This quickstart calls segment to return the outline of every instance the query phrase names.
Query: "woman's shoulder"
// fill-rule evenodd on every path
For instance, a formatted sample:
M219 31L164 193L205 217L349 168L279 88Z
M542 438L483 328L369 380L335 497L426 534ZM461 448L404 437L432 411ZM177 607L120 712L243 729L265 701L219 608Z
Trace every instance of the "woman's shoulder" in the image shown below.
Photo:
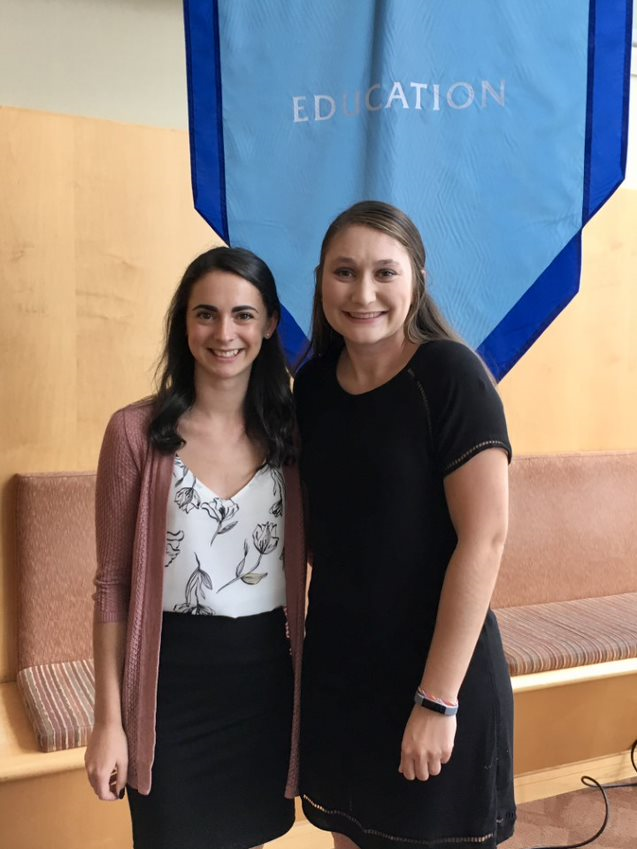
M458 466L460 459L464 462L484 447L495 446L504 448L510 458L511 452L503 406L493 379L480 357L466 345L452 340L440 340L423 345L418 354L418 366L414 370L424 392L431 422L438 441L438 450L442 469L447 471Z
M117 410L111 415L106 432L110 436L120 440L125 440L132 449L137 451L146 449L148 444L148 431L154 409L154 397L146 397L125 406Z
M111 419L116 420L124 424L127 429L143 429L148 427L152 418L154 409L155 401L153 397L149 396L128 404L118 409L112 414Z
M420 346L415 358L416 364L423 367L440 366L472 368L478 367L484 371L485 367L478 355L465 343L451 339L441 339L428 342Z
M429 342L422 345L413 360L413 370L420 381L433 392L455 383L464 378L472 378L491 382L492 378L486 366L480 358L467 344L451 339L443 339Z

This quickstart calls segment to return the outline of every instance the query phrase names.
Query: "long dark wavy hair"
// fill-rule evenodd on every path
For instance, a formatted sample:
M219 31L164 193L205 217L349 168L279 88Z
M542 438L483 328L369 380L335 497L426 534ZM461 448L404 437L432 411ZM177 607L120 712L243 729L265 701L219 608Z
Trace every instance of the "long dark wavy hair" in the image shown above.
M326 254L334 237L350 226L362 226L377 230L392 237L405 248L411 260L414 288L413 301L405 322L405 335L408 340L419 343L443 339L460 339L443 317L427 289L425 268L426 254L421 236L413 221L401 210L389 204L378 201L362 201L352 206L337 216L330 225L322 242L319 263L315 271L315 287L312 317L312 331L308 353L319 355L342 348L344 344L343 337L332 328L325 317L322 304L322 279Z
M195 362L188 345L186 330L186 313L191 292L195 284L204 276L213 271L230 272L251 283L259 292L265 305L268 317L280 319L281 307L273 275L266 263L250 251L240 248L218 247L199 255L187 268L173 297L166 315L164 349L157 368L157 391L154 397L154 415L149 427L150 442L162 453L173 453L185 444L177 429L180 417L191 408L195 400L194 369ZM262 447L268 464L279 466L292 462L294 458L294 416L289 377L279 336L277 331L263 340L262 347L252 366L244 406L246 434Z

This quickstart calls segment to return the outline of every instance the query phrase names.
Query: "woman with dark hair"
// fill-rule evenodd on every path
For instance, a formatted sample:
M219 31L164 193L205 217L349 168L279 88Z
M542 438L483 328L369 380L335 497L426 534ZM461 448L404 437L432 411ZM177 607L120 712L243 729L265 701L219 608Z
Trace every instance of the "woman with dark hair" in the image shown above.
M357 204L337 217L324 236L316 279L312 334L313 358L299 371L294 390L302 447L300 467L308 498L308 532L313 561L304 655L300 787L307 820L334 833L335 849L466 849L471 846L490 848L511 835L515 817L512 764L512 692L496 621L489 608L507 529L509 441L502 406L491 379L478 357L457 339L440 314L426 289L425 252L418 229L403 212L387 204L370 201Z
M299 482L294 463L293 411L289 380L277 331L281 310L272 273L264 262L247 250L221 247L206 252L190 263L172 300L166 319L166 338L157 395L116 412L108 424L98 464L96 503L98 569L96 579L94 642L96 690L95 725L85 757L90 783L101 800L121 799L127 786L136 849L251 849L286 832L293 825L297 762L299 682L305 594L305 562Z

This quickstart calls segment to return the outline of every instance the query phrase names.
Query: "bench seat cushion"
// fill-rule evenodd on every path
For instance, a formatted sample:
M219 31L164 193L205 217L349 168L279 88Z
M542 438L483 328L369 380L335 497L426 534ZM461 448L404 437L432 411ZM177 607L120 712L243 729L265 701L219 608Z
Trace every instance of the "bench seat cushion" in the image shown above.
M495 613L499 623L510 673L514 676L637 657L637 593L625 593L607 596L496 609Z
M17 677L17 684L33 726L40 749L45 752L49 752L85 746L94 721L94 671L92 659L37 665L20 670Z

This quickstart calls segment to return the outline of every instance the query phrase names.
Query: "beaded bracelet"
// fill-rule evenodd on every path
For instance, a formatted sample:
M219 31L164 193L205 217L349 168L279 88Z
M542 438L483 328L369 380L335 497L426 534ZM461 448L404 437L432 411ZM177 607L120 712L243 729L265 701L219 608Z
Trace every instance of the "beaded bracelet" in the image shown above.
M430 701L436 702L444 706L451 707L458 707L458 701L453 702L447 701L439 697L433 695L419 686L417 689L417 693L424 698Z

